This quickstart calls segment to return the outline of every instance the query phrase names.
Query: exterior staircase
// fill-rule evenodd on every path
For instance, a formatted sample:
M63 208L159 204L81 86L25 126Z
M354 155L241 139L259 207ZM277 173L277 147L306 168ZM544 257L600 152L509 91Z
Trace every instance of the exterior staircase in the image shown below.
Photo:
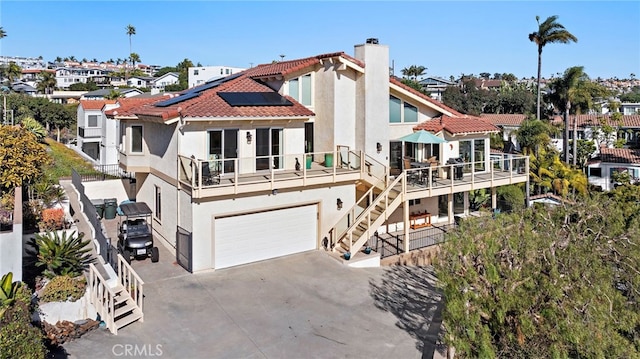
M89 264L89 275L88 288L91 302L95 307L101 319L112 333L116 336L119 329L138 320L142 322L144 318L143 307L143 287L144 283L137 274L130 266L120 254L118 254L118 272L115 277L115 281L109 280L108 282L100 273L94 264Z
M347 213L330 231L330 236L331 250L342 255L348 251L352 256L360 250L374 233L403 202L403 193L405 192L406 180L405 172L403 172L387 185L385 181L381 181L372 186L354 205Z

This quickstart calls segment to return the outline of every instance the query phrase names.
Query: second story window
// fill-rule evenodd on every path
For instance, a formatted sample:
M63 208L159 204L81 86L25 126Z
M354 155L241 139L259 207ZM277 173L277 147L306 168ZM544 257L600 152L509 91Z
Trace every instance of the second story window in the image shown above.
M90 115L89 114L88 119L87 127L98 127L98 115Z
M141 126L131 126L131 153L142 153L143 151L143 127Z
M289 95L302 104L308 106L312 106L312 85L311 76L312 75L308 74L295 79L289 80Z
M195 76L199 75L199 70L195 69L197 70L194 70L194 75L197 75Z
M393 96L390 96L389 103L389 123L414 123L418 122L418 108Z

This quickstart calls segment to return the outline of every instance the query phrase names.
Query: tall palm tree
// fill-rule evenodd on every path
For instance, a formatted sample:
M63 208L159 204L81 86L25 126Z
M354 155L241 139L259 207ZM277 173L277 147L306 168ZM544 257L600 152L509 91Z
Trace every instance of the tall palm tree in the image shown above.
M131 39L132 41L132 36L136 34L136 30L134 26L130 24L126 27L126 33L129 37L130 50L129 52L131 55L132 51L132 44ZM125 66L125 79L128 78L126 68Z
M12 83L21 76L22 72L22 71L21 67L14 62L13 61L9 63L9 64L2 67L3 76L7 78L10 84Z
M427 68L423 66L413 65L412 65L407 68L402 69L401 72L404 76L406 76L415 81L417 81L417 78L424 75Z
M0 27L0 39L3 38L7 36L6 31L2 28L4 27Z
M540 17L536 15L536 20L538 24L538 30L528 35L530 41L535 43L538 48L537 88L537 119L540 119L540 112L541 90L540 86L541 80L541 58L543 47L550 43L562 43L577 42L578 40L574 35L567 31L563 25L557 22L558 15L548 17L543 23L539 23Z

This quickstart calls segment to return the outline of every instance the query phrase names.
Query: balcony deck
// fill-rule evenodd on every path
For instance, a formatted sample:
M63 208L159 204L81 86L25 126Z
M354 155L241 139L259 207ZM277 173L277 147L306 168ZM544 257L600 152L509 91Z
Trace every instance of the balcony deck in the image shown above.
M302 166L298 169L292 166L286 166L282 169L273 169L248 173L240 173L235 172L202 176L197 169L216 161L202 161L180 156L180 165L181 170L180 181L183 190L190 191L193 198L197 199L265 191L282 190L313 186L323 186L340 183L353 183L364 180L372 184L388 179L387 169L381 164L372 162L361 154L351 152L342 156L337 153L338 158L346 160L337 161L329 166L321 161L312 161L309 166ZM487 162L486 171L463 173L461 177L455 178L454 174L456 165L443 165L431 168L430 172L424 169L413 169L405 170L406 180L406 199L415 199L526 182L528 178L528 157L516 157L508 160L492 160ZM234 169L243 161L235 159ZM440 177L433 178L434 171Z

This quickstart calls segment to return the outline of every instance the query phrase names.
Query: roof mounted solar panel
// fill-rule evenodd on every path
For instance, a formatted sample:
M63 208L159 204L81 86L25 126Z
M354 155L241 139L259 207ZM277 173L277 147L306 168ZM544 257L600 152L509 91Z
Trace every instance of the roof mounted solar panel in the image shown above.
M278 93L274 92L218 92L218 95L231 106L291 106L294 104L282 96Z
M214 88L224 83L234 79L242 75L242 73L237 73L228 76L209 81L202 85L186 90L185 94L192 93L200 93L200 92Z
M154 105L156 107L167 107L199 96L199 93L195 92L193 93L189 93L183 94L173 98L163 101L159 102Z

